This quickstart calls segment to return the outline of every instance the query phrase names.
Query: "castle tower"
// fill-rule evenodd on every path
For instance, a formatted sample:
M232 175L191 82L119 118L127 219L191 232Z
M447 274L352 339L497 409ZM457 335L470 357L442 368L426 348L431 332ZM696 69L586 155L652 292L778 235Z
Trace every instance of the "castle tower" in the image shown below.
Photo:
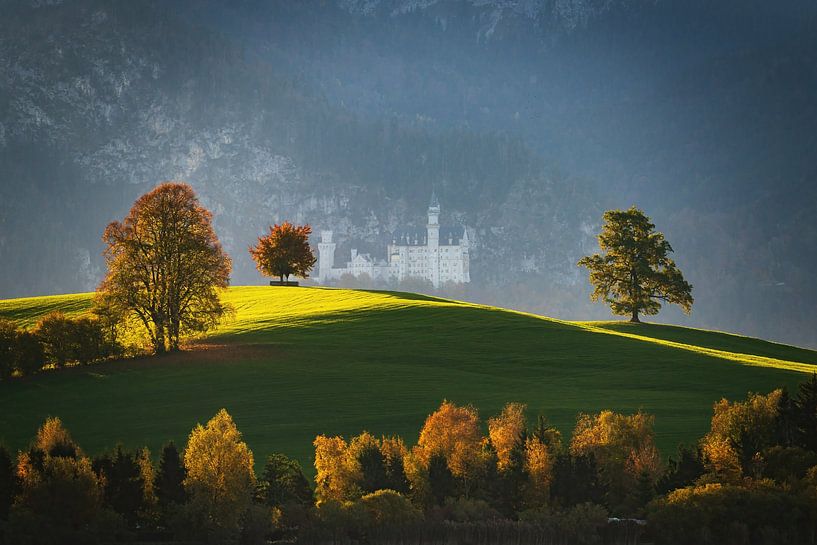
M431 281L435 288L439 287L440 281L439 224L440 206L434 191L433 190L428 211L427 238L427 261L428 279Z
M323 284L327 282L331 274L331 270L334 266L334 256L336 245L333 241L333 232L330 230L321 231L321 240L318 246L319 257L318 276L319 282Z
M461 247L462 271L461 282L470 282L470 240L469 240L467 227L463 225L463 236L460 243Z

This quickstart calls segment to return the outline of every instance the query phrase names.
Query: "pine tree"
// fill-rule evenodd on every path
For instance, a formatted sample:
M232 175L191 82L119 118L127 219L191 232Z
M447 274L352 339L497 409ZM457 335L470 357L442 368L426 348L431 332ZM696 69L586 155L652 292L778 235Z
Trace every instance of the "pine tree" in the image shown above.
M183 484L186 473L180 454L174 442L171 441L163 447L154 483L155 491L160 507L163 512L167 511L168 507L174 504L178 505L186 502L186 495Z
M309 505L313 500L313 493L299 463L283 454L275 454L268 456L261 479L265 489L264 500L269 506L278 507L290 503Z
M0 444L0 521L5 520L8 516L12 504L15 496L18 490L18 481L15 469L15 465L11 455L4 445Z
M798 442L800 446L813 452L817 452L817 373L813 373L811 377L805 382L800 384L798 394L796 400L796 406L799 414L798 418L797 429Z

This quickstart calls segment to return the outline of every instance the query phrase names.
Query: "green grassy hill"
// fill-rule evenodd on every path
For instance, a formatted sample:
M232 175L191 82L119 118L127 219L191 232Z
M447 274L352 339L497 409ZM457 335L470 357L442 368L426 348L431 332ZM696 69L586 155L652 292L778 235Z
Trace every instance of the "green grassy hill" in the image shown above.
M120 440L129 446L148 445L154 452L169 438L183 444L194 423L207 421L221 406L230 411L260 463L268 453L282 452L298 457L309 471L312 442L316 434L397 433L414 442L424 419L444 399L477 405L484 417L495 414L507 400L528 403L530 417L543 413L568 434L578 414L607 408L628 412L641 408L655 414L659 447L669 454L679 442L696 440L708 427L712 403L723 397L739 400L749 391L765 392L785 384L792 388L817 366L817 352L728 334L670 326L612 322L570 323L507 310L402 293L307 288L232 287L226 295L236 315L192 350L179 354L73 368L0 384L0 440L14 448L24 447L46 415L59 415L86 451L93 453ZM0 301L0 315L30 326L44 313L58 309L80 315L90 307L90 293Z

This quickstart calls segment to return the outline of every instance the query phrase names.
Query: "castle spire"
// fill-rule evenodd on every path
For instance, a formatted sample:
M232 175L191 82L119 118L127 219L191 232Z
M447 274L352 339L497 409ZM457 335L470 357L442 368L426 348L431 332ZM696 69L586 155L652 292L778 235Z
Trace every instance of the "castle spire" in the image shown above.
M429 205L429 209L433 209L434 208L439 209L440 207L439 201L438 201L435 190L432 190L431 200Z

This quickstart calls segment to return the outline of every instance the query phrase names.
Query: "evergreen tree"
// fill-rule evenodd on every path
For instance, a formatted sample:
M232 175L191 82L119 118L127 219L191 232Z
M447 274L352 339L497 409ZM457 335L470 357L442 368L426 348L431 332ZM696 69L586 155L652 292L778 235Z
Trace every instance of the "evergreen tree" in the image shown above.
M186 474L185 468L178 450L173 441L171 441L163 447L154 484L155 492L158 499L161 510L166 513L168 506L181 504L186 501L186 495L183 484Z
M670 458L666 470L656 486L656 490L662 494L691 485L701 476L705 473L705 468L701 456L700 449L696 447L689 447L683 444L678 446L678 459Z
M693 302L691 285L685 281L681 272L669 255L674 250L661 232L654 232L655 226L643 212L634 206L627 210L610 210L604 213L604 224L598 237L599 245L604 255L597 254L582 258L577 264L589 269L591 282L595 288L590 298L595 301L601 300L610 305L612 312L617 315L630 315L632 322L639 322L639 314L656 315L662 306L659 301L679 305L688 314L691 310Z
M11 455L4 445L0 444L0 521L5 520L8 516L12 504L15 496L18 490L18 482L15 465Z
M429 458L428 472L428 476L431 489L431 494L436 505L442 505L446 498L458 497L457 488L457 481L448 466L445 456L439 453L435 453Z
M273 454L267 458L261 480L265 490L264 500L267 505L278 507L291 503L307 505L313 501L313 493L299 463L283 454Z
M388 482L384 458L378 444L367 444L357 454L357 462L359 463L362 477L359 485L363 495L388 488Z
M574 456L566 453L558 456L553 466L553 480L551 486L551 497L558 506L569 507L584 503L591 503L602 504L608 492L599 478L599 470L593 454Z
M551 453L558 453L562 447L562 439L561 432L556 428L550 424L546 416L540 414L537 418L537 423L531 433L532 438L547 446Z
M778 402L776 422L775 428L777 433L777 440L778 444L786 447L793 446L797 440L798 432L798 417L799 413L796 401L788 394L788 389L784 387Z
M817 373L813 373L809 379L805 382L800 384L798 394L796 400L796 405L798 413L797 432L799 446L811 451L817 452Z
M145 493L145 484L136 455L126 449L119 443L111 454L104 454L93 461L93 467L104 486L104 498L106 503L133 527L138 520L139 514L144 505Z

